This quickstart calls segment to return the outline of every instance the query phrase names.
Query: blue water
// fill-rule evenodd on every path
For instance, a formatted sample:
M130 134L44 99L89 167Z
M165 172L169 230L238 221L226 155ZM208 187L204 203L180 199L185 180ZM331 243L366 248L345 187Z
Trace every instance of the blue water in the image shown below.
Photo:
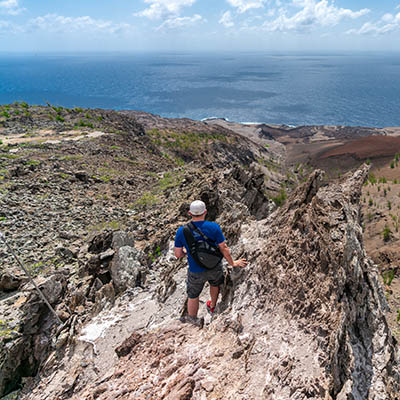
M169 117L186 117L198 120L209 117L221 117L240 122L262 122L293 125L318 124L376 126L400 126L400 54L287 54L247 53L199 54L112 53L108 54L74 55L22 55L0 54L0 104L24 100L31 104L43 104L48 103L70 107L98 107L110 109L128 109L141 110Z

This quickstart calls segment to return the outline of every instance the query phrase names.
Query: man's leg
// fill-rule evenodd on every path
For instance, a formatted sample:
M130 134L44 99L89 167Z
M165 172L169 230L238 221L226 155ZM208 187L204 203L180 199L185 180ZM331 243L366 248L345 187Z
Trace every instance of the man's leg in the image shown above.
M213 308L216 306L217 301L219 293L219 286L214 286L210 285L210 290L211 302L210 307Z
M208 280L208 281L210 285L210 294L211 300L209 305L207 305L209 308L214 309L217 303L218 297L220 290L220 286L223 285L224 281L224 276L222 266L221 264L214 269L209 271Z
M198 311L199 307L199 297L195 298L188 298L187 309L188 307L188 312L189 316L196 318L197 316Z

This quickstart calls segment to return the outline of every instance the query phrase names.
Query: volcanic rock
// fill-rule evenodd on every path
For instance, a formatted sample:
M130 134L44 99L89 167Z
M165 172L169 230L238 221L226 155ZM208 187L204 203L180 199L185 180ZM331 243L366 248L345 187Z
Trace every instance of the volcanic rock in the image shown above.
M115 258L113 260L111 267L111 274L115 287L118 292L122 292L128 288L132 288L140 284L141 281L144 277L145 268L141 265L141 260L143 260L143 254L138 250L130 246L124 246L119 248Z
M141 333L135 332L116 350L120 358L113 370L98 378L93 384L75 389L71 398L79 400L120 398L129 399L194 399L215 398L240 400L249 399L368 399L397 400L400 388L399 354L385 318L386 301L377 278L376 268L363 249L359 199L361 188L369 168L365 166L337 183L321 187L322 173L317 170L302 187L297 189L286 205L263 220L244 225L233 252L246 256L249 261L248 267L229 271L215 318L201 330L197 327L170 320L155 329Z

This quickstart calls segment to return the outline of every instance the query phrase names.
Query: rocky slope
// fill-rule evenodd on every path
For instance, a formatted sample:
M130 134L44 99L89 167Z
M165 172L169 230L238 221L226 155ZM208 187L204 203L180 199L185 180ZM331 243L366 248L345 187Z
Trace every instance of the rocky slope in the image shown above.
M316 171L305 184L295 192L284 207L263 220L236 226L237 239L234 249L235 255L245 255L251 263L245 270L229 270L216 317L201 330L197 327L180 323L177 319L184 305L183 285L184 265L173 261L170 252L159 258L158 265L171 272L163 280L163 291L150 287L120 302L111 312L103 315L103 322L114 316L114 325L105 331L103 339L94 338L97 352L78 344L79 351L66 356L50 375L43 374L42 380L25 399L57 398L88 399L293 399L397 399L400 388L399 354L384 315L386 303L374 266L363 249L359 201L362 185L369 169L365 167L338 183L320 188L321 173ZM115 354L102 350L114 342ZM244 210L236 216L244 222L247 214ZM157 298L156 293L165 294Z
M151 129L144 127L131 117L101 110L56 110L65 122L48 117L56 111L52 108L13 105L9 117L1 129L0 163L0 228L9 243L45 292L51 295L51 303L65 324L58 332L54 319L37 297L26 276L20 272L12 255L4 245L0 245L0 260L2 267L0 275L0 351L3 362L0 380L0 393L5 393L19 386L21 379L34 375L46 360L49 353L64 346L80 329L82 325L123 292L127 284L114 265L132 264L134 258L142 266L134 274L128 285L142 287L156 278L151 273L152 265L166 249L180 221L187 215L186 204L194 198L202 198L209 207L209 217L213 219L222 212L221 199L226 197L243 205L248 217L262 219L276 206L268 197L276 196L284 176L277 171L263 172L264 164L260 162L275 156L271 151L239 137L230 131L206 127L190 132L165 126ZM123 243L136 246L122 255L121 261L117 263L119 245L114 244L112 232L122 231L128 235ZM70 128L86 114L96 121L95 127L81 126L74 131L80 140L71 140ZM92 132L103 133L95 137L89 137ZM20 111L22 107L29 114L29 118Z
M20 105L9 106L7 119L2 121L0 228L33 274L64 324L59 327L4 247L0 247L2 268L0 276L0 315L1 393L7 393L23 383L22 399L241 399L396 399L400 383L398 349L385 320L386 302L378 280L377 270L363 249L359 197L369 168L365 167L340 182L321 185L322 173L316 172L295 192L284 206L271 213L303 177L303 172L285 170L281 162L285 157L280 144L255 143L222 127L186 120L169 120L143 113L118 113L99 110L72 110ZM210 218L220 223L236 257L245 256L251 262L245 270L226 270L226 281L216 316L211 320L208 316L204 330L177 321L185 309L185 263L173 257L173 238L177 227L187 221L187 206L194 197L205 200ZM9 141L24 127L26 139L37 138L24 145ZM79 121L88 113L97 126L82 126ZM71 128L80 138L71 142ZM208 299L205 292L201 299L202 305ZM89 137L94 130L102 135Z

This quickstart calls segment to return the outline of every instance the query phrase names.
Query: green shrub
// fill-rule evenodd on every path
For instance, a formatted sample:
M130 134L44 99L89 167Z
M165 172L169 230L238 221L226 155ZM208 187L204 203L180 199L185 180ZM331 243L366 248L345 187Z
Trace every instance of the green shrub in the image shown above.
M394 169L395 165L393 160L390 165L390 168Z
M391 210L392 206L391 208L391 202L389 201L387 201L387 204L388 210Z
M372 173L370 173L368 177L369 182L373 185L376 184L377 181L375 175Z
M370 198L368 202L368 206L369 204L370 208L373 204L373 200Z
M30 160L25 164L30 165L36 166L40 165L40 161L36 160Z
M379 183L387 183L387 179L384 177L380 177L379 179Z
M389 227L386 225L383 231L383 238L384 242L388 242L391 238L392 237L392 233Z
M272 198L272 199L276 205L277 206L279 207L283 205L285 202L287 198L287 196L286 192L284 188L282 188L278 196Z
M180 185L182 181L182 177L178 174L168 172L164 174L163 178L160 179L158 183L159 187L162 191L166 190L170 188L173 188Z
M65 120L61 115L57 114L56 116L56 120L62 122L66 121Z
M59 114L60 113L63 111L63 107L61 105L60 107L52 106L52 108L55 112Z
M27 269L32 277L36 277L44 270L45 266L43 262L41 261L38 262L27 266Z
M395 276L395 272L392 268L391 270L385 271L383 275L384 284L390 286Z
M3 111L2 114L5 118L10 118L10 114L6 111Z
M131 205L131 208L143 208L157 204L159 201L158 197L154 194L150 192L145 192L141 197L137 199L133 205Z
M0 153L0 158L13 159L18 159L19 157L19 155L15 154L4 153Z

